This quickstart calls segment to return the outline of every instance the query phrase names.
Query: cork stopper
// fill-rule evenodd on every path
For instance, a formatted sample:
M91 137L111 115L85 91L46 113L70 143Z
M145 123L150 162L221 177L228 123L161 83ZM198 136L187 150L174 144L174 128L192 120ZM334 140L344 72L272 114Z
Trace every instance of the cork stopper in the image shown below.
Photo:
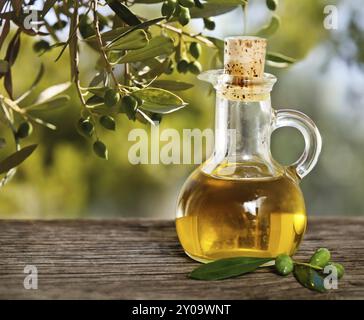
M230 37L225 39L224 57L224 69L218 70L210 70L199 75L199 79L212 83L216 89L219 97L233 101L237 101L246 103L251 102L263 101L269 99L270 93L274 84L277 80L275 76L264 72L265 59L267 42L266 39L256 37L238 36L236 37Z
M225 39L224 60L224 73L229 75L246 79L261 79L264 75L264 70L266 50L267 43L266 39L257 37L239 36L234 37L229 37Z

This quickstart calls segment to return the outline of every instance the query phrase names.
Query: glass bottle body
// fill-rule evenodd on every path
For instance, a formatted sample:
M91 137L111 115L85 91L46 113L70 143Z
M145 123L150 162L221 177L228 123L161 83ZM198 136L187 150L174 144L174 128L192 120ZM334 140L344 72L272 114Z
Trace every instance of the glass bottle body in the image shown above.
M221 178L218 174L219 168L212 174L207 174L199 167L187 180L181 193L178 205L178 212L182 213L176 220L177 232L181 243L186 253L194 259L203 262L223 258L239 256L256 257L275 257L283 252L290 255L295 253L301 241L306 228L306 214L303 196L295 180L289 174L284 173L280 176L271 178L231 179Z
M218 95L216 104L215 147L212 156L192 173L183 186L178 199L176 226L178 236L186 253L195 260L207 262L222 258L241 256L252 257L275 257L282 253L292 255L297 250L305 232L307 220L303 195L299 187L300 174L299 167L307 173L313 166L312 155L317 158L320 146L311 146L309 133L313 131L300 113L299 118L304 124L294 119L295 112L278 115L271 107L269 94L265 94L256 101L243 102L230 100ZM302 131L306 142L306 150L298 162L289 167L283 167L272 158L270 150L270 139L272 131L284 125L291 125ZM312 152L312 147L316 147L316 151Z

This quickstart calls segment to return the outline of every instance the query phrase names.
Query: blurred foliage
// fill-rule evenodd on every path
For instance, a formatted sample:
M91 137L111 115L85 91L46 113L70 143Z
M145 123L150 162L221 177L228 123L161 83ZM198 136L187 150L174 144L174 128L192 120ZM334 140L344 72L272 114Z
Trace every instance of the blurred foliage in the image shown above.
M282 1L278 11L281 17L282 22L279 29L276 34L272 36L270 43L270 47L275 51L285 52L290 56L294 57L299 60L303 59L312 47L314 47L318 42L326 39L329 35L329 31L323 28L324 8L327 5L335 5L336 1L322 0L310 1L292 1Z

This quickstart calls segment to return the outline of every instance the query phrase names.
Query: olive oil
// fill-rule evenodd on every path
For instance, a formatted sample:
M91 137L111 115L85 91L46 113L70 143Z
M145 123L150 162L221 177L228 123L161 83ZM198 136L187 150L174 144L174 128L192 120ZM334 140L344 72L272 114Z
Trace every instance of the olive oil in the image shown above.
M177 212L176 228L181 243L186 253L194 259L202 262L206 262L218 259L237 256L256 257L275 257L282 253L292 255L298 247L306 228L306 215L303 197L295 179L285 172L276 177L248 178L238 179L220 175L227 168L216 168L212 174L205 174L201 169L197 169L186 182L179 198ZM260 168L251 165L244 168ZM246 176L251 175L246 171Z

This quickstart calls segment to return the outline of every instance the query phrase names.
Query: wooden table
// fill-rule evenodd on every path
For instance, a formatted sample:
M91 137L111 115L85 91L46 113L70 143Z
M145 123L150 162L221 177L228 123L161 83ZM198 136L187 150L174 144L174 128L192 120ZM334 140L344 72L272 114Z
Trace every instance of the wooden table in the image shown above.
M346 274L339 284L339 289L322 294L310 291L300 286L292 276L282 277L263 269L239 278L213 282L196 281L187 278L187 274L198 265L184 254L178 242L173 221L147 220L94 220L32 221L0 221L0 298L46 299L50 298L85 299L279 299L329 299L364 298L364 218L339 219L335 218L310 218L307 233L296 258L307 260L317 247L326 247L332 250L333 259L343 264L346 269ZM38 272L38 290L24 290L24 269L25 265L36 265Z

